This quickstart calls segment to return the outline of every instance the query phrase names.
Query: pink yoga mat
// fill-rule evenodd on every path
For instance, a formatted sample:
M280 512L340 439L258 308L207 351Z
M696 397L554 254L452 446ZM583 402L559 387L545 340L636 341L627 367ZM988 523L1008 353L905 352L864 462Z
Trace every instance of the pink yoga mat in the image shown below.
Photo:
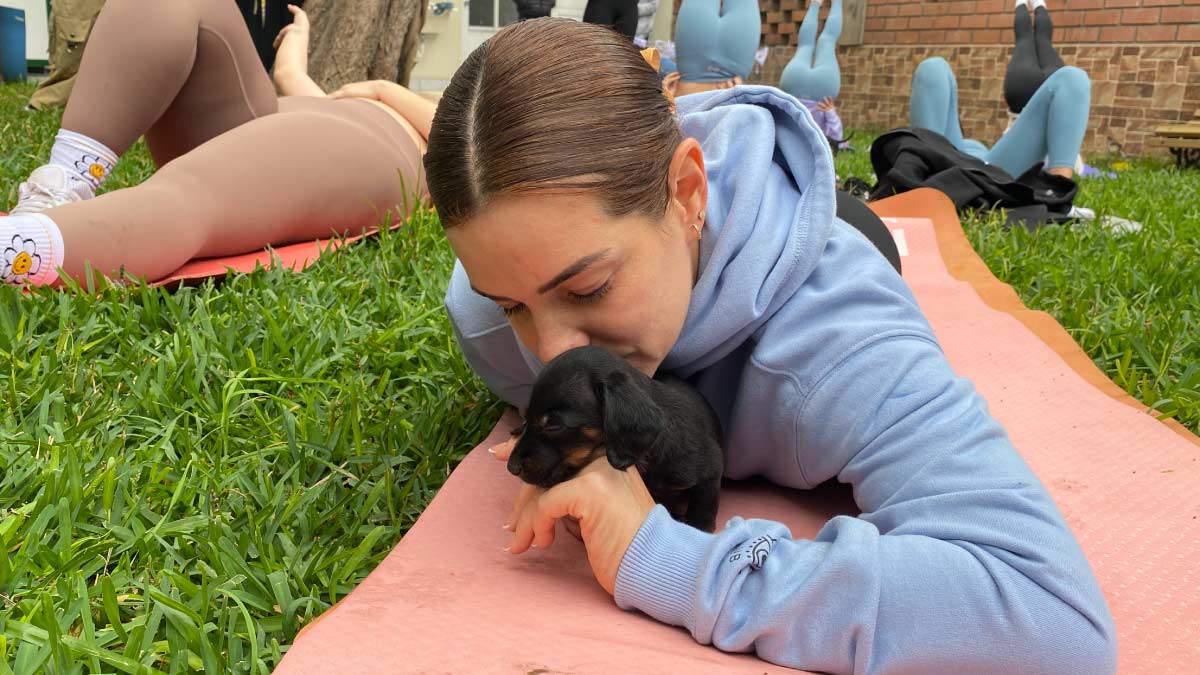
M876 205L902 249L904 273L957 372L973 380L1022 453L1054 495L1092 562L1115 616L1119 634L1121 673L1196 673L1200 657L1200 578L1196 557L1200 534L1200 441L1138 410L1097 372L1060 327L1044 315L1023 309L1010 289L993 279L966 243L949 202L938 193L922 189ZM491 436L464 460L409 533L355 591L303 630L276 673L796 673L746 655L730 655L695 643L684 630L661 625L638 613L620 611L592 579L580 544L562 531L552 549L515 557L500 551L508 536L500 527L517 489L516 481L483 449L503 439L513 420L502 420ZM835 490L817 494L782 490L760 483L729 484L723 495L722 514L772 518L787 523L796 537L812 536L831 515L856 512L847 491Z

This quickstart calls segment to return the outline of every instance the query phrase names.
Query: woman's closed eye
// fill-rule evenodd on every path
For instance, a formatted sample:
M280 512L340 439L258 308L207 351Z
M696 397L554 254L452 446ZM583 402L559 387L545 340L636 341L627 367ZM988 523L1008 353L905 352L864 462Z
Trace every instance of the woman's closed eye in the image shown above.
M568 293L568 296L575 301L584 304L590 304L595 302L602 298L612 287L611 277L594 290L584 294Z
M612 287L612 279L610 278L595 289L586 293L579 293L569 292L565 295L573 302L586 305L594 303L604 297ZM519 303L511 306L499 305L506 316L513 316L524 311L527 306Z

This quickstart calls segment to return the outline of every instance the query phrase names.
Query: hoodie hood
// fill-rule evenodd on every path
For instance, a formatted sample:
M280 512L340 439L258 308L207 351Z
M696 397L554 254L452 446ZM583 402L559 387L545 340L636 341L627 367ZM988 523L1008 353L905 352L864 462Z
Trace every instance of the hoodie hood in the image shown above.
M702 146L709 183L704 235L701 244L698 276L681 336L661 367L686 378L718 361L746 342L802 285L814 269L833 230L835 214L835 173L829 144L804 105L778 89L760 86L746 86L679 97L676 110L684 135L698 140Z

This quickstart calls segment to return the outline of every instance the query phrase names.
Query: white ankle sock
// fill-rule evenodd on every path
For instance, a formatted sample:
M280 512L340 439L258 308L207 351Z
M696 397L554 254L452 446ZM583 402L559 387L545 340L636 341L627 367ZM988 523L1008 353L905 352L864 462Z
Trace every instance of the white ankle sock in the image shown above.
M103 144L89 137L60 128L51 152L50 163L65 168L71 175L88 183L93 190L97 189L103 182L118 160L116 153Z
M57 270L62 265L64 258L64 246L60 229L51 219L43 214L28 214L28 215L0 217L0 282L17 285L48 285L59 278Z
M1046 4L1045 0L1031 0L1030 7L1031 11L1035 10L1040 7L1045 8Z
M1016 0L1014 7L1014 10L1024 4L1028 6L1029 2L1029 0Z

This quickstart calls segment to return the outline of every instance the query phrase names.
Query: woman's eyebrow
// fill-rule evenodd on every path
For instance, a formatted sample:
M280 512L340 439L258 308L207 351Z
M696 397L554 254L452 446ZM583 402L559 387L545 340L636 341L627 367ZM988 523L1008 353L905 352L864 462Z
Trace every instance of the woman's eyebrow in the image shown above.
M559 285L584 271L592 265L607 258L611 254L611 249L609 249L583 257L565 269L557 275L549 282L543 285L537 289L539 294L544 294L552 290Z
M538 294L545 294L569 279L585 271L592 265L609 257L611 253L611 248L583 257L565 269L546 284L538 288ZM495 302L515 302L514 300L501 296L496 296L485 292L471 285L471 289L476 293Z

